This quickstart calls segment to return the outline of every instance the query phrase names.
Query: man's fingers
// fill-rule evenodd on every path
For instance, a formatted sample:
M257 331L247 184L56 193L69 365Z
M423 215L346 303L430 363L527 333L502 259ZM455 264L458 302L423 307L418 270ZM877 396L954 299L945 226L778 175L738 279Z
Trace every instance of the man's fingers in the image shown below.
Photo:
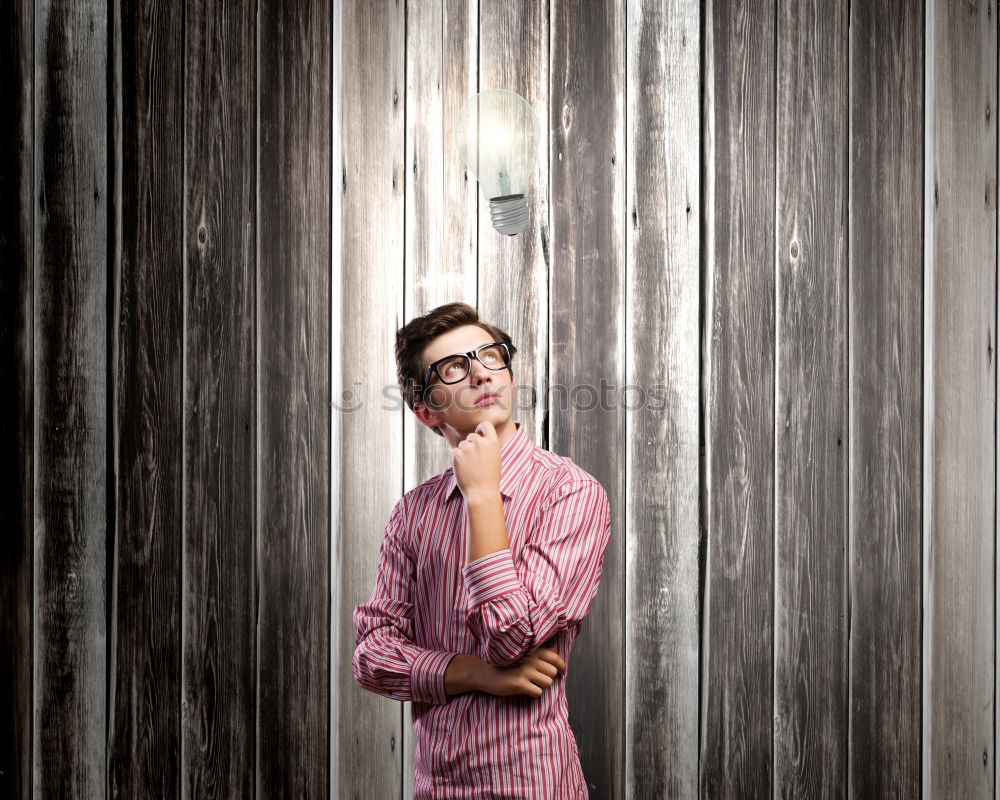
M567 668L566 662L562 658L557 651L551 649L547 649L548 655L547 660L556 665L561 670L565 672Z
M535 669L529 679L535 684L547 688L551 686L553 682L553 676L547 674L540 669Z
M489 420L485 420L477 425L476 432L486 437L495 436L495 429L493 425Z
M561 669L551 662L543 660L539 660L536 669L544 673L550 677L554 677L558 675Z
M567 664L555 650L550 648L539 648L535 653L543 660L554 665L564 674L567 672Z

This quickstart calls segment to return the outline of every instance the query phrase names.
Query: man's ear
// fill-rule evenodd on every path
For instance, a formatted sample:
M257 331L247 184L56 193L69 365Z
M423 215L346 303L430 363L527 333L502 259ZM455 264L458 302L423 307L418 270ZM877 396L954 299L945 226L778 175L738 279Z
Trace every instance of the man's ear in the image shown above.
M413 408L413 412L419 421L428 427L438 427L441 421L437 414L432 411L421 402L416 402Z

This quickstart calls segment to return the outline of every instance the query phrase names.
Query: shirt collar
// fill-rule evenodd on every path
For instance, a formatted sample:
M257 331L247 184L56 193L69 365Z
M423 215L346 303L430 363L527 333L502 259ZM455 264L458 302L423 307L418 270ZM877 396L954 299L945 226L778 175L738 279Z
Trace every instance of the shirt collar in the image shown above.
M501 463L501 476L499 484L499 488L501 495L511 498L514 487L522 476L531 454L534 449L534 445L528 437L527 432L522 423L515 421L515 433L500 447ZM444 474L444 501L448 502L456 491L459 490L453 467L449 467Z

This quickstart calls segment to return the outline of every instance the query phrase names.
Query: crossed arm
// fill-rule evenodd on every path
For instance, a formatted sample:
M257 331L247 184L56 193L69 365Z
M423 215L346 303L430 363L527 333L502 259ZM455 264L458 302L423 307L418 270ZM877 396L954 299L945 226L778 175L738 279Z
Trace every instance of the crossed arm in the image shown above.
M463 571L466 587L466 621L476 641L475 656L486 664L501 667L516 664L557 633L582 622L597 591L603 558L610 536L610 511L606 494L597 480L571 480L559 486L546 500L516 565L508 548L496 550L465 564ZM357 634L351 670L362 687L392 699L445 704L449 694L472 689L469 659L459 659L445 681L455 652L422 648L415 643L412 589L415 583L415 562L404 541L404 499L395 505L382 541L375 585L370 600L356 607L353 618Z
M509 547L498 549L469 562L463 569L466 591L466 621L477 642L477 655L494 666L508 666L516 663L560 631L579 625L586 616L599 585L604 555L611 533L610 510L606 494L599 481L587 479L568 481L560 485L546 500L540 511L537 523L521 550L519 562L515 564ZM473 519L471 537L496 538L496 532L477 530Z

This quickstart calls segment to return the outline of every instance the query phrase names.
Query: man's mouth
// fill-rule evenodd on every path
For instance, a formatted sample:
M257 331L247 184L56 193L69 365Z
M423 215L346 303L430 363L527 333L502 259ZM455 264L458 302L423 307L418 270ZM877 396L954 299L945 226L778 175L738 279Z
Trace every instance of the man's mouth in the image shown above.
M486 393L477 400L476 403L477 406L482 406L491 405L495 403L499 400L499 396L495 394L491 393Z

